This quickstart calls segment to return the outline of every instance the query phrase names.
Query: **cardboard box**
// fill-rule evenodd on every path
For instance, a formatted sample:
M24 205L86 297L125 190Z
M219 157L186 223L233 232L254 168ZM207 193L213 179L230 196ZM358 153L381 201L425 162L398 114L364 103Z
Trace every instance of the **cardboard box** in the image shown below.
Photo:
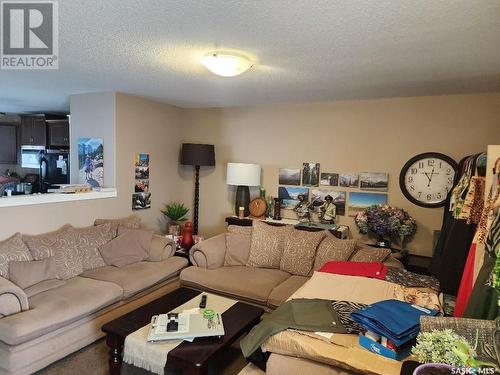
M366 349L372 352L383 356L388 358L397 360L399 361L405 358L410 354L412 346L413 345L409 344L405 347L399 351L395 351L383 346L382 344L374 341L363 335L359 335L359 344Z

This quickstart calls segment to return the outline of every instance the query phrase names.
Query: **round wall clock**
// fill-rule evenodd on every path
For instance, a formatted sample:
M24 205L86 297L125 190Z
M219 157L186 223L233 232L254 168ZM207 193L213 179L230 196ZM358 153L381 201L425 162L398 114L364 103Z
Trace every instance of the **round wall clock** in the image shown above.
M454 185L458 170L458 165L453 159L443 154L434 152L430 152L417 155L410 159L403 167L401 171L399 180L401 189L406 198L415 204L424 207L438 207L444 205L448 194Z
M267 204L266 200L260 197L253 199L249 204L249 209L251 218L252 217L259 218L264 216L266 212L267 208Z

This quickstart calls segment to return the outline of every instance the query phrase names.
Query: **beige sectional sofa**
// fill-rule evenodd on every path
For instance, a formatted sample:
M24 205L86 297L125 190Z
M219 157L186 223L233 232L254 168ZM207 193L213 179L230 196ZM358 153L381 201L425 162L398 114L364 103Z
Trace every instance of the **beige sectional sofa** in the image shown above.
M274 309L287 299L309 279L313 271L318 269L326 260L343 260L370 261L370 255L379 251L354 240L340 240L325 232L324 238L312 255L314 265L306 275L295 274L282 269L283 262L277 267L271 268L246 265L252 263L250 253L255 244L255 223L253 227L240 227L229 225L228 232L216 236L195 245L190 252L190 260L193 265L182 270L180 276L181 285L192 288L217 293L263 306L269 309ZM332 256L326 256L320 251L323 241L328 241L339 249L333 249ZM402 267L401 263L387 253L383 262L388 266ZM293 240L299 242L302 235L306 239L312 232L294 230L299 239ZM275 242L276 236L270 233L269 242ZM258 223L261 230L263 225L269 224ZM283 243L276 246L286 247ZM301 244L300 249L306 247ZM300 258L299 262L306 261ZM353 250L348 250L350 245Z
M102 337L101 325L161 296L179 286L178 277L180 270L187 266L188 260L174 256L175 248L173 242L161 236L154 235L151 241L147 259L120 267L106 265L85 270L78 275L62 280L47 280L29 288L23 289L5 277L0 277L0 374L14 374L18 375L32 373ZM2 260L1 244L18 239L19 235L0 243L0 260ZM5 264L5 250L2 257Z

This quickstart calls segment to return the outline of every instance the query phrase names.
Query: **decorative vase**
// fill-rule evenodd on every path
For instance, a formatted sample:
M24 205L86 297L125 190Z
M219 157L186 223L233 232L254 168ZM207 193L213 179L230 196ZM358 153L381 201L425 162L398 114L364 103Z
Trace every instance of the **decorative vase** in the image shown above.
M419 366L414 370L413 375L432 375L436 374L443 375L452 374L452 371L453 367L449 365L445 364L437 363L426 363L428 364L423 364Z
M276 220L281 220L281 198L274 198L274 214L273 219Z
M193 232L193 226L191 221L189 221L185 223L183 233L181 244L182 248L186 250L188 250L194 245Z

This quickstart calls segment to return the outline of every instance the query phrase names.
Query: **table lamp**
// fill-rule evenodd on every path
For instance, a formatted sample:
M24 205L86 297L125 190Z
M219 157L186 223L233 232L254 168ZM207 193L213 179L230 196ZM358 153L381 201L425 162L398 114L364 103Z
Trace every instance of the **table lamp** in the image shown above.
M261 172L261 167L257 164L233 163L227 163L227 184L237 186L235 206L235 213L238 217L240 207L244 207L244 215L245 217L249 216L249 207L250 197L249 186L260 186Z
M193 218L193 234L198 234L199 201L199 176L200 166L215 166L215 154L214 145L206 144L183 143L182 145L180 165L190 165L195 167L195 194Z

